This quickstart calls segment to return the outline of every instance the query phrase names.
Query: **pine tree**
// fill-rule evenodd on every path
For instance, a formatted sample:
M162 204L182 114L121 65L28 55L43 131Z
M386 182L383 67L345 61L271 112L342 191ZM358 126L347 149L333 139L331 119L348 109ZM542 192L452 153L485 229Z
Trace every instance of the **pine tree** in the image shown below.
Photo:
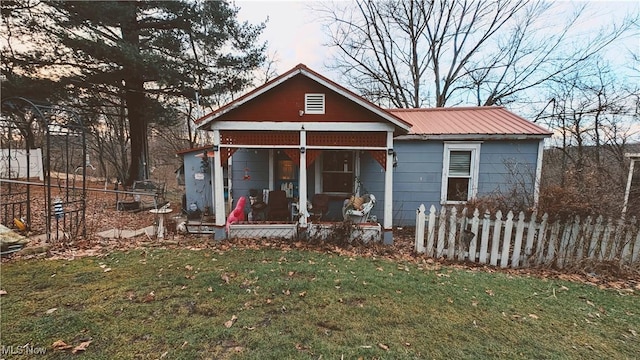
M2 1L3 74L8 81L3 81L3 98L11 93L38 96L30 84L37 79L49 79L70 98L77 102L88 94L99 94L121 100L112 102L113 108L124 107L129 126L130 146L130 164L125 186L146 177L148 127L150 123L174 120L171 111L177 97L193 98L196 92L204 99L240 91L252 82L252 73L265 59L266 44L260 44L257 39L264 28L264 23L256 25L237 22L237 9L225 1L57 1L37 2L23 1ZM53 94L40 92L49 98Z

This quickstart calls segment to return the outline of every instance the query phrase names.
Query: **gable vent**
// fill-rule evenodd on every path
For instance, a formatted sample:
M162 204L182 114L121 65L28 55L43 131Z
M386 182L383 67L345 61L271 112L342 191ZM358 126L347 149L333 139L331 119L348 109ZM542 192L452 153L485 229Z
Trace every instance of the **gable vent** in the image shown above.
M305 114L325 114L325 94L319 93L310 93L305 95Z

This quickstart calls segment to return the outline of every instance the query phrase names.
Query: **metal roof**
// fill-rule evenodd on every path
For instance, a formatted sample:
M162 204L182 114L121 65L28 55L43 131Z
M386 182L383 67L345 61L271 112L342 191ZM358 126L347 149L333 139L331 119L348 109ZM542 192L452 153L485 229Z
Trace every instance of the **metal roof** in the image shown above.
M540 138L549 137L553 134L548 130L513 113L500 106L485 107L464 107L417 109L388 109L389 112L401 119L413 125L407 137L435 138L439 137L448 138L470 138L474 137L483 138Z

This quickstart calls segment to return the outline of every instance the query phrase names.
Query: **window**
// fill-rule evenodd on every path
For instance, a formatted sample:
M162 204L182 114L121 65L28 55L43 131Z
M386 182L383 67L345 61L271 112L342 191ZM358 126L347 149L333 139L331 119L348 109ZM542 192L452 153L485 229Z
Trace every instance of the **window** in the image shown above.
M354 175L354 155L352 151L325 151L323 154L322 169L322 193L342 193L349 194L353 193Z
M475 143L473 144L466 143L462 144L456 143L444 143L443 172L441 195L441 202L444 204L448 203L452 204L465 202L475 197L477 191L480 144Z
M319 93L309 93L305 95L305 114L325 114L325 94Z

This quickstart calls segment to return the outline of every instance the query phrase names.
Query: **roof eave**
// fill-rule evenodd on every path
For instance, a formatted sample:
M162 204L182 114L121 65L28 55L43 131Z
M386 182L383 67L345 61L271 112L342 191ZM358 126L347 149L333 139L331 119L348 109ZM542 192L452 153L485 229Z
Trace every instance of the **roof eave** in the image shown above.
M551 134L409 134L405 135L401 135L394 138L396 140L446 140L453 141L458 140L462 141L481 140L531 140L536 139L540 140L551 137Z

